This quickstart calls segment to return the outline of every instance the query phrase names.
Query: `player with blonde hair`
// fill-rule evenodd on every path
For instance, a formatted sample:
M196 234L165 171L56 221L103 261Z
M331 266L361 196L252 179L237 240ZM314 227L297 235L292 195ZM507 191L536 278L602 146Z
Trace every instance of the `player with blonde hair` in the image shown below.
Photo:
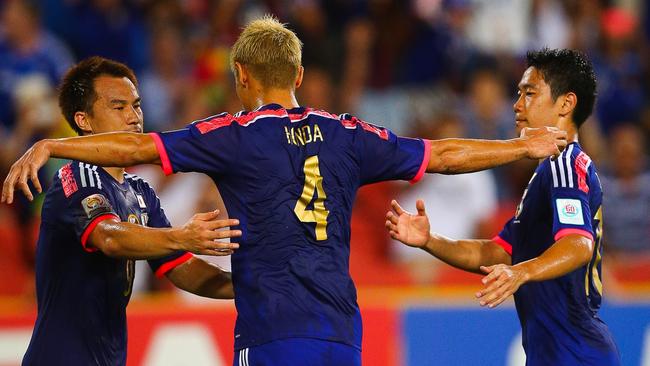
M295 34L273 17L266 16L247 25L232 48L232 68L235 76L236 92L245 110L233 115L224 113L193 122L183 129L153 134L119 133L40 141L13 166L3 187L3 200L11 201L16 186L31 198L27 183L30 179L39 187L35 173L49 157L76 158L106 166L130 166L144 163L161 165L166 174L193 171L208 174L218 186L229 214L240 219L243 234L239 249L232 256L233 280L238 317L235 328L235 365L360 365L362 329L355 287L349 273L350 220L355 195L360 186L380 181L401 179L416 183L426 172L452 174L482 170L525 158L541 158L555 154L566 145L566 133L552 129L531 129L519 138L503 141L452 139L433 141L400 137L388 130L363 121L348 114L335 115L325 111L300 106L294 92L302 84L301 43Z

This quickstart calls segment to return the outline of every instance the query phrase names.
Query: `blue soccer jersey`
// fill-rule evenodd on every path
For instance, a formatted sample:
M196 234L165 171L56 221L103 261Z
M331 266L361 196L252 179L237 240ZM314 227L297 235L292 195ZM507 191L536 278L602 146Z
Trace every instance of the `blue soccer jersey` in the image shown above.
M356 192L361 185L379 181L399 179L417 181L424 173L429 157L428 141L398 137L389 131L367 123L349 115L336 116L326 112L301 107L287 110L276 104L269 104L251 112L240 112L234 116L223 114L192 123L184 129L152 135L157 145L165 173L194 171L206 173L216 182L230 216L239 218L243 234L240 247L232 256L233 280L238 317L235 328L235 349L241 349L284 338L299 337L336 341L360 348L362 335L360 314L356 299L356 290L349 273L349 253L351 212Z
M75 161L61 167L46 195L42 211L42 218L36 256L36 284L38 307L38 314L31 340L22 365L124 365L126 361L126 349L127 335L125 310L131 294L135 268L133 260L112 258L87 245L88 236L100 221L112 218L153 227L170 227L169 223L154 192L145 181L125 173L124 183L120 183L99 167ZM149 261L151 267L159 276L192 257L190 253L179 252L169 256Z
M516 264L539 256L562 237L571 234L579 234L594 240L593 256L588 264L556 279L524 284L514 295L516 307L522 328L523 345L527 356L527 365L616 365L620 363L617 349L608 328L598 316L602 294L601 271L602 245L602 188L592 161L582 150L579 143L570 143L557 160L546 159L537 169L530 181L515 215L494 240L512 255L512 263Z

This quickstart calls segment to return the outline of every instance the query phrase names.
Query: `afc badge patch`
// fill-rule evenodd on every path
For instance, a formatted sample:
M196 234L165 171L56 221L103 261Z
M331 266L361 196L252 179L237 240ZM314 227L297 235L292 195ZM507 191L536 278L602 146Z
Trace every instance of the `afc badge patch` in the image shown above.
M565 224L580 225L584 225L584 221L582 213L582 206L580 200L574 199L556 199L556 207L558 215L559 222Z
M112 208L109 202L106 197L100 194L94 194L87 197L81 201L82 207L88 218L97 217L99 214L112 212Z

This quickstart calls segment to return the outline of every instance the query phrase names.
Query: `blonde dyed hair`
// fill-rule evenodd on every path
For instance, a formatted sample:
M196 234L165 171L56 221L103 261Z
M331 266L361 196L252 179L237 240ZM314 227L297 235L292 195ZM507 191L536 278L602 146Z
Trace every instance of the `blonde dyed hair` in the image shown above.
M287 28L274 17L270 15L266 15L261 18L252 21L246 26L233 46L231 51L230 64L232 71L236 72L234 65L238 62L247 67L254 77L266 88L288 88L293 87L301 64L302 43L298 38L295 33Z

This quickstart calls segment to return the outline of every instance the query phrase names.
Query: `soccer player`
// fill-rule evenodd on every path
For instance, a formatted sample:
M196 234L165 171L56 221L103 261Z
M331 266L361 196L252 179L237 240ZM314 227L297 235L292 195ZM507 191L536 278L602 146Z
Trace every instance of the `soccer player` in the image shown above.
M524 347L527 357L527 365L620 365L617 348L607 327L597 314L602 298L601 268L602 248L602 189L594 164L578 143L578 129L592 112L596 90L596 82L591 63L575 50L544 50L527 54L528 67L519 84L519 96L514 106L517 127L555 126L567 132L569 144L557 159L544 159L539 165L531 179L513 218L507 223L499 235L490 240L454 240L429 232L429 222L421 200L416 203L417 215L412 215L404 211L396 201L392 202L393 211L387 213L386 225L392 237L408 245L421 248L449 264L468 271L487 274L482 280L485 287L476 294L481 306L496 307L513 293L522 329Z
M31 341L22 365L124 365L126 361L126 309L131 293L135 272L134 259L147 259L157 276L165 275L178 287L202 296L217 298L230 298L234 297L230 275L185 251L215 255L230 254L237 244L221 243L212 240L238 235L237 231L215 230L237 224L237 220L216 220L217 212L197 214L181 228L169 228L169 223L152 188L142 179L124 172L123 168L103 168L73 160L60 169L47 193L41 215L42 219L37 248L36 279L38 314ZM81 62L69 70L60 87L60 105L69 124L81 135L112 131L142 131L142 114L134 75L126 65L100 58L91 58Z
M194 171L208 174L218 186L228 212L241 220L242 246L232 257L233 281L238 316L235 328L235 365L360 365L362 329L355 287L349 274L350 217L356 191L362 185L380 181L400 179L418 182L425 172L460 173L489 168L523 158L540 158L559 153L558 147L566 146L566 132L550 129L532 130L521 138L505 141L493 141L453 139L434 141L398 137L388 130L370 124L348 114L336 115L298 105L294 92L302 83L301 41L274 18L266 16L248 24L232 48L231 66L235 76L237 94L245 110L234 115L224 113L197 121L180 130L146 135L135 133L107 134L39 142L12 167L3 187L3 200L12 201L14 187L18 186L31 199L27 180L40 187L33 173L51 156L75 158L106 166L128 166L144 163L161 165L165 173Z

